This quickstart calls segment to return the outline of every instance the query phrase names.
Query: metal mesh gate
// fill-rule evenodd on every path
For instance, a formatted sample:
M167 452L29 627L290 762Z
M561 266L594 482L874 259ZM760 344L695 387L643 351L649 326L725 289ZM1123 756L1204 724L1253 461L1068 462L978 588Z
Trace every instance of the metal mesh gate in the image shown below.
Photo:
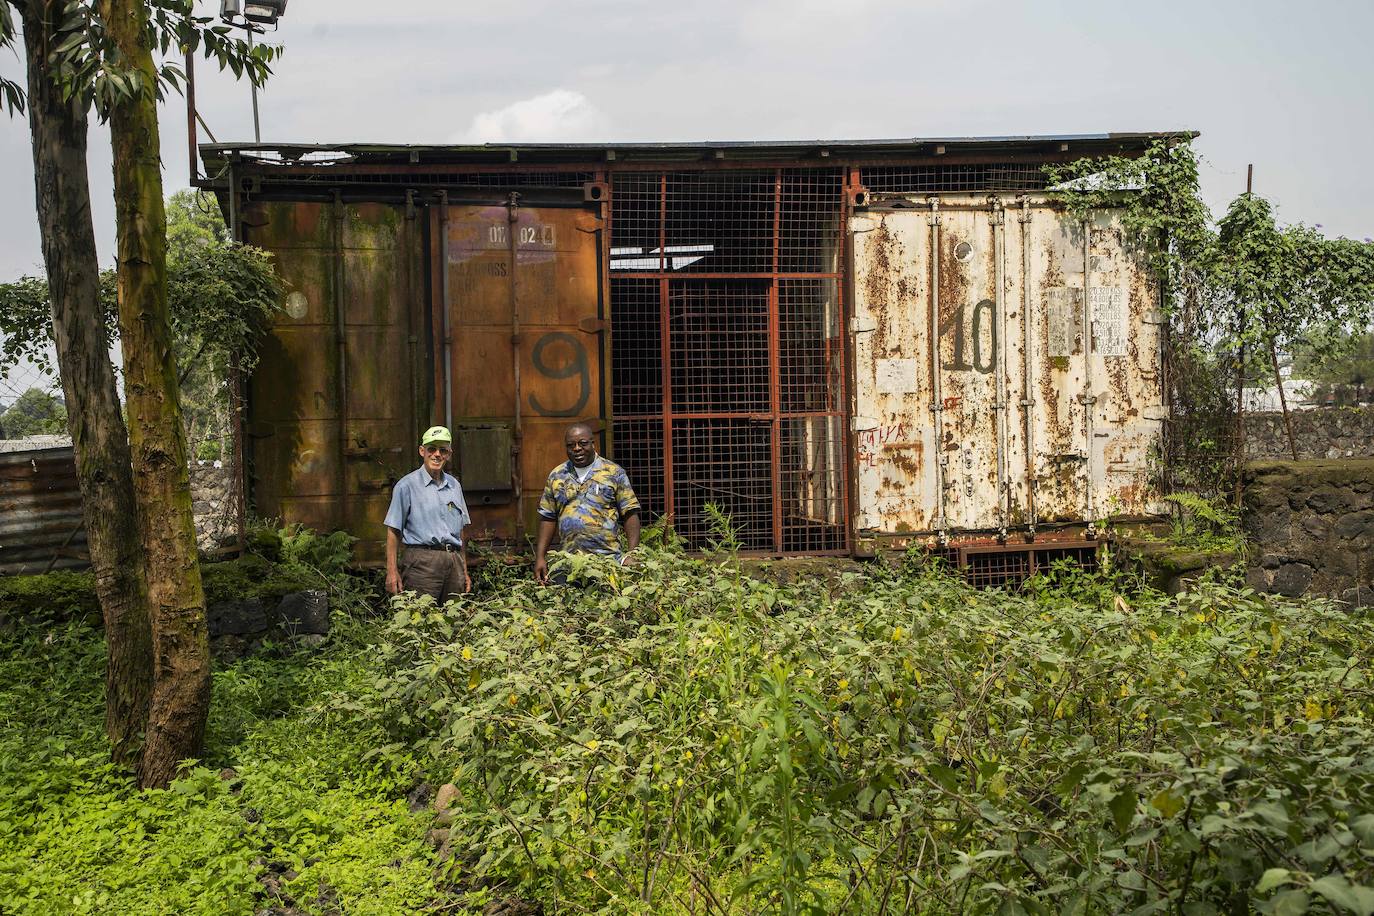
M827 553L847 550L848 489L843 419L846 405L842 290L844 182L841 169L722 169L678 172L612 172L611 261L613 456L628 470L649 519L667 515L690 546L701 547L709 536L708 503L732 517L744 549L773 553Z

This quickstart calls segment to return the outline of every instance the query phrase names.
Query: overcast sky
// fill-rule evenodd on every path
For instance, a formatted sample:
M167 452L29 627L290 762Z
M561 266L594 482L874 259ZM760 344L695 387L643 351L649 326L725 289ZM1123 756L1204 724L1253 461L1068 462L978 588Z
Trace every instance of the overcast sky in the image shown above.
M276 37L286 52L261 100L263 140L310 142L380 141L438 143L468 141L839 139L1200 129L1205 196L1219 210L1244 184L1246 162L1256 164L1256 190L1272 198L1283 221L1322 224L1328 235L1374 236L1374 124L1369 97L1374 81L1374 2L1345 0L1312 5L1264 0L1158 0L1148 3L957 0L700 0L635 4L605 0L532 0L498 3L451 0L292 0ZM41 272L27 123L15 118L0 126L0 280ZM198 72L198 108L220 141L252 140L249 89L203 63ZM96 125L90 139L94 210L103 263L111 259L113 231L107 131ZM185 108L178 98L165 109L161 126L167 192L187 184ZM22 61L4 53L0 72L22 82Z

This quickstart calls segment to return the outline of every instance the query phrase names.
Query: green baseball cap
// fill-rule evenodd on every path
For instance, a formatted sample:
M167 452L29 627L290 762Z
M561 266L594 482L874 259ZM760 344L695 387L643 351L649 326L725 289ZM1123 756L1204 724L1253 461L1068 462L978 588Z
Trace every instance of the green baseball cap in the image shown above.
M452 437L448 428L443 426L433 426L426 430L422 436L421 441L421 445L429 445L439 443L452 443Z

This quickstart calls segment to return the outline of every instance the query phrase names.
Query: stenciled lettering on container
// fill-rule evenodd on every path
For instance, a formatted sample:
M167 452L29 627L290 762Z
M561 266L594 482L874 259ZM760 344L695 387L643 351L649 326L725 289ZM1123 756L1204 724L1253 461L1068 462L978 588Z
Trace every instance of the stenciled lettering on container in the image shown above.
M565 408L548 407L541 403L536 395L531 394L528 399L529 406L538 415L548 417L575 417L580 416L588 401L591 389L590 370L586 348L578 339L566 332L552 331L543 335L536 341L531 354L531 361L534 369L547 378L558 380L579 377L579 391L574 403ZM549 347L555 347L560 344L565 345L571 352L571 358L563 363L551 365L546 359L546 352Z
M953 360L941 363L943 369L953 371L967 371L972 370L985 374L991 374L996 364L998 341L996 336L995 303L992 299L983 299L973 306L970 314L964 303L959 304L950 316L939 324L938 333L940 340L951 334L953 338ZM983 341L985 330L987 341L986 348Z

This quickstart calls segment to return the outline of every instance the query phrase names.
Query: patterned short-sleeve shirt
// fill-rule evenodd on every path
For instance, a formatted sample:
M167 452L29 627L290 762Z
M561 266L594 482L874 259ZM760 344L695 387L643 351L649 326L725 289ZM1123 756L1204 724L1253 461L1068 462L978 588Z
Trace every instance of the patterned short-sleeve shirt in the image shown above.
M584 479L580 480L571 461L559 465L550 472L538 509L541 518L556 522L562 548L566 551L620 556L619 527L626 517L640 508L626 473L619 465L598 456L596 464Z

